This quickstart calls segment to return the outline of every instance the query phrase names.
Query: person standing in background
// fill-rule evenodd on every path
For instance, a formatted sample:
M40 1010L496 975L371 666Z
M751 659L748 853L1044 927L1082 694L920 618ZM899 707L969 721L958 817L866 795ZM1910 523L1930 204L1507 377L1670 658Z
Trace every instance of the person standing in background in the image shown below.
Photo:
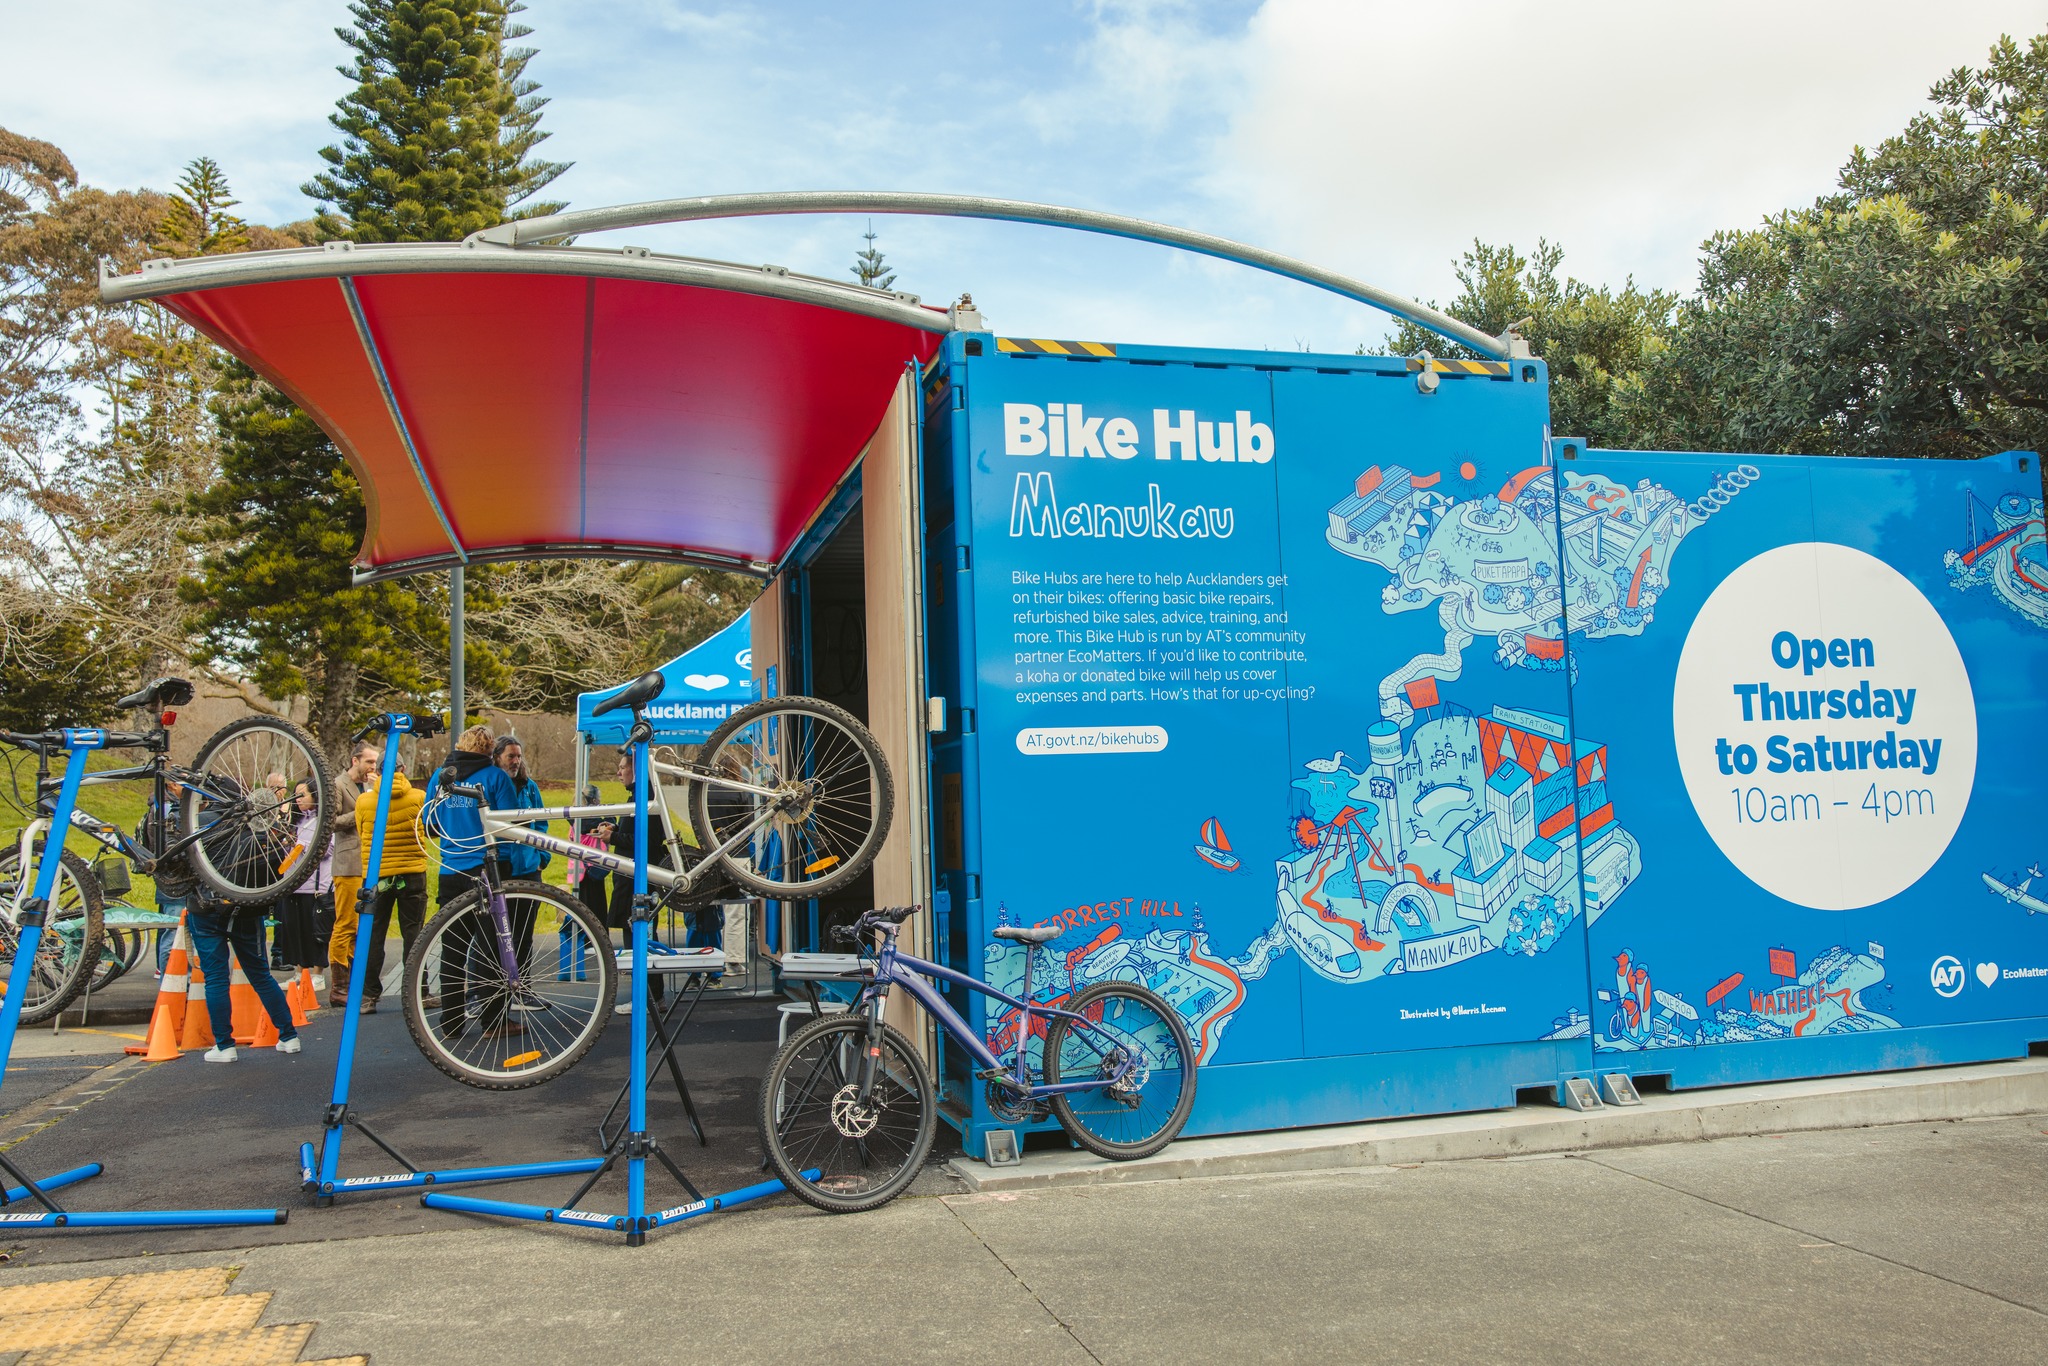
M278 947L282 954L284 968L324 970L326 959L318 944L317 923L322 902L332 902L332 841L330 836L317 850L311 845L318 823L316 790L309 779L296 783L292 797L300 816L286 866L295 866L301 859L314 861L314 873L283 900L278 909Z
M497 738L492 749L492 763L506 775L514 794L513 808L537 808L544 805L543 794L525 766L522 743L516 735L508 734ZM510 877L538 879L553 857L549 852L529 845L512 843L505 846L501 858ZM537 904L529 901L516 902L522 913L515 916L514 935L519 960L523 964L529 961L538 910ZM550 821L538 820L530 823L529 828L546 834Z
M327 952L329 1005L339 1008L348 1005L347 989L357 922L357 905L363 881L363 837L371 828L357 825L358 798L367 791L374 799L382 758L382 747L365 741L357 745L346 768L335 777L333 786L332 861L334 920Z
M394 772L378 877L365 915L359 912L358 938L368 937L361 950L366 954L364 985L358 1008L360 1014L374 1014L381 996L384 953L393 909L397 911L403 951L408 954L424 922L427 892L427 857L417 825L424 802L424 792L411 786L401 761ZM355 812L358 829L374 825L378 793L374 788L357 797Z

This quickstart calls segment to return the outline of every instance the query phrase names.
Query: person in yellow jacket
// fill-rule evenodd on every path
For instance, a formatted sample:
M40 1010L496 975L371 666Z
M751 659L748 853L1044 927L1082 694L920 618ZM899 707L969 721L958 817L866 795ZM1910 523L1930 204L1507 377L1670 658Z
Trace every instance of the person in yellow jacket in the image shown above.
M378 796L374 786L356 800L356 824L364 838L365 877L375 881L372 907L358 922L368 926L364 984L358 1006L360 1014L374 1014L382 991L383 962L392 911L396 907L403 949L408 954L423 924L427 893L427 854L419 835L418 822L425 800L425 793L409 784L402 761L395 770L379 866L367 867Z

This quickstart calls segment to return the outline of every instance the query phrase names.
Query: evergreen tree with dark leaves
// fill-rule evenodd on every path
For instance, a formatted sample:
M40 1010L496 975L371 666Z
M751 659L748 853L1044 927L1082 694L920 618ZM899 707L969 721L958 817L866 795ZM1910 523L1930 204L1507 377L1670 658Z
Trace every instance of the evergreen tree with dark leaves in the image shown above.
M357 242L454 241L511 217L553 213L563 205L533 199L569 167L533 155L548 135L538 127L546 100L524 73L534 50L507 46L532 31L513 19L524 7L515 0L359 0L349 7L357 25L335 30L356 56L341 72L357 83L329 119L343 138L320 152L329 167L303 188L336 215L345 234Z

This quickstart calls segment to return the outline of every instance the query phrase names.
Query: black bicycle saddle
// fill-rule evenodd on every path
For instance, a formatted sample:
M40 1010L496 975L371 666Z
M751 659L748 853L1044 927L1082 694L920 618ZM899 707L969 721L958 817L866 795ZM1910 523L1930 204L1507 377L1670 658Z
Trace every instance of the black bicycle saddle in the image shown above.
M993 932L995 938L1038 945L1046 943L1058 937L1065 928L1057 923L1032 927L1018 926L998 926Z
M120 710L176 708L188 704L195 696L195 689L189 681L173 677L164 677L151 682L139 691L121 699L115 705Z
M622 707L629 708L637 713L645 704L661 694L665 686L664 676L658 671L650 671L631 682L595 706L591 715L596 716Z

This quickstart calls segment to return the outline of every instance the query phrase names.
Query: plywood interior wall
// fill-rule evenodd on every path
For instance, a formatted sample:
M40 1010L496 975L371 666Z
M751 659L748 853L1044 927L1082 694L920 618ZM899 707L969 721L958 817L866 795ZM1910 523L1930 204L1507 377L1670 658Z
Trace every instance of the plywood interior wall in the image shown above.
M926 911L905 923L898 944L911 953L929 957L930 889L927 828L925 704L919 483L915 466L915 387L906 373L863 459L861 512L864 520L869 726L888 761L893 779L894 803L891 831L874 866L875 896L879 906L918 905ZM889 1019L927 1050L926 1030L914 1005L900 996L890 1002Z

